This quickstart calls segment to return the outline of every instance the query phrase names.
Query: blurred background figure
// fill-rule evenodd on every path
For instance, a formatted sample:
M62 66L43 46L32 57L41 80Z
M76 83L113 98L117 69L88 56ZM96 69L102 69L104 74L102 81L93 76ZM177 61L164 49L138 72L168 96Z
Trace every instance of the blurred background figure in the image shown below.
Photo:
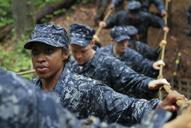
M188 29L190 29L187 34L189 36L191 36L191 4L188 8L187 13L187 19L188 23L190 26L190 28Z

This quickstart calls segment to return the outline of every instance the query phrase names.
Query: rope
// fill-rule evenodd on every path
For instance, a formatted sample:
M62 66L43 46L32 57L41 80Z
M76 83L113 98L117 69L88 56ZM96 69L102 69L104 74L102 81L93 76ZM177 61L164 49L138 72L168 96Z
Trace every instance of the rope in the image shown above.
M103 28L102 26L99 26L94 36L93 35L93 40L98 41L96 42L100 42L99 35L101 31ZM108 11L103 20L105 23L106 21L113 11L112 5L110 4L107 10L108 10Z
M26 75L30 74L35 73L35 70L33 69L31 70L25 71L16 73L16 74L21 75Z
M166 49L167 41L168 32L164 32L163 40L160 42L160 46L162 50L161 51L161 55L160 59L164 61L165 49ZM189 101L186 99L179 99L179 101L178 99L176 103L180 108L180 112L181 112L187 108L187 107L191 105L191 101ZM163 95L163 93L164 91L169 94L172 90L173 92L173 90L170 85L163 85L159 90L159 97L162 101ZM164 78L163 75L163 67L165 66L161 65L160 64L159 76L158 74L158 79ZM167 11L168 13L168 8L169 2L172 0L166 0L165 3L166 4L165 8ZM165 25L167 26L168 22L167 20L168 18L168 14L166 14L164 18Z
M168 32L164 32L163 40L160 42L161 51L161 55L160 59L164 61L165 50L166 48L167 42L167 38ZM162 92L162 88L163 90L164 88L167 93L171 90L171 86L167 85L165 85L159 89L159 97L162 101L163 96ZM163 76L163 71L164 65L160 65L159 73L158 78L159 79L165 78ZM170 0L166 0L165 3L166 7L165 5L165 8L168 13L168 7ZM167 13L164 17L164 21L166 26L167 26L168 20L167 22L168 16L168 15Z

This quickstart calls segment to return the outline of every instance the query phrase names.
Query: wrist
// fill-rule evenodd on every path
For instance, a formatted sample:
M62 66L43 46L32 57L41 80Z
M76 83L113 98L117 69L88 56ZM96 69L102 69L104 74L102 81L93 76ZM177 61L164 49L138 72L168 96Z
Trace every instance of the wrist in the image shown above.
M172 123L167 123L162 127L165 128L175 128L176 126Z

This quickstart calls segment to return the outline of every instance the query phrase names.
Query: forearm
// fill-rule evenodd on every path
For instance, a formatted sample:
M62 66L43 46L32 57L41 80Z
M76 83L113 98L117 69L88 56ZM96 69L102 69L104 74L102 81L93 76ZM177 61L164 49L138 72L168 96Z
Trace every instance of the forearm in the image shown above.
M119 91L125 92L125 94L130 94L138 98L144 98L149 99L154 97L156 92L150 91L148 87L148 83L152 80L154 79L151 78L137 73L132 70L124 69L124 70L121 74L121 78L117 81L116 82L120 81L121 82L116 84L121 86Z
M153 0L152 2L156 7L160 13L163 11L165 11L165 8L163 0Z
M149 101L142 99L137 99L131 98L126 95L123 95L112 90L108 88L102 87L104 88L104 92L102 92L100 97L102 97L102 99L100 99L96 98L96 103L95 108L96 106L100 109L98 110L103 110L107 112L108 113L107 117L108 115L109 120L113 122L114 121L118 120L118 122L123 123L125 122L129 124L139 123L145 111L148 111L153 109L158 105L159 101L158 99L154 99L150 101ZM95 97L98 97L97 93L96 95L96 91L98 92L101 90L102 86L100 86L93 90L95 91L93 92ZM104 102L104 106L98 106L96 105L103 104Z

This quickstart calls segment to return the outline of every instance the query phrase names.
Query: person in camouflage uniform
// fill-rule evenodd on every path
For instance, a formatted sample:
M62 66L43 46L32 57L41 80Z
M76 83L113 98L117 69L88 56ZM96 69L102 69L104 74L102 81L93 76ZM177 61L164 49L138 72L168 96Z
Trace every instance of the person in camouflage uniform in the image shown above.
M90 115L94 115L98 117L103 120L107 120L110 122L116 122L132 124L133 123L139 122L144 112L145 111L154 108L158 105L159 101L155 99L148 101L141 99L140 100L131 98L118 93L109 88L105 85L100 82L81 76L71 73L65 66L68 60L68 48L69 38L66 31L62 28L54 25L46 25L42 24L36 26L31 39L23 47L27 49L31 49L33 66L39 78L34 81L38 88L48 91L55 91L60 98L62 105L77 115L77 117L84 118L88 117ZM131 91L137 91L141 93L145 93L137 90L132 87ZM129 113L129 109L134 110L138 112Z
M14 73L10 72L7 72L0 68L0 122L0 126L3 128L61 128L66 127L79 128L80 124L80 121L75 118L74 117L70 112L65 109L60 105L59 100L53 93L48 94L43 92L36 88L35 87L32 83L18 76Z
M164 30L162 31L168 32L169 30L167 26L165 26L163 19L160 18L160 17L150 14L151 13L141 11L141 6L140 2L134 1L132 1L128 3L128 10L122 11L119 12L115 14L108 18L107 22L101 21L99 25L103 28L111 28L115 26L132 25L136 27L138 29L139 39L140 40L146 43L147 41L147 36L148 30L150 26L155 27L161 28Z
M123 62L114 57L101 52L96 52L92 49L93 45L93 43L92 39L95 32L94 30L87 26L79 24L72 24L70 27L70 33L71 41L70 45L72 56L73 54L74 59L71 59L69 64L67 64L67 66L72 72L89 77L93 79L99 80L105 83L115 90L115 91L140 98L152 98L160 86L158 86L167 82L165 79L155 80L152 79L143 75L136 73ZM138 90L135 92L133 91Z
M61 106L59 99L54 92L47 93L43 92L37 88L29 81L19 76L12 72L8 72L0 68L0 101L1 99L0 106L0 126L3 128L98 128L96 127L103 128L127 128L117 124L109 124L102 122L97 118L93 117L86 119L80 120L76 118L74 114L69 111Z
M149 45L146 45L149 43L144 43L140 41L139 42L137 38L138 30L133 26L126 26L126 31L130 38L129 42L128 43L128 47L135 50L136 51L142 55L143 57L153 61L156 61L159 57L159 56L161 49L160 47L154 48L149 47Z
M187 20L189 25L191 25L191 4L188 8L187 13ZM189 36L191 36L191 30L186 34Z
M64 28L59 27L54 25L47 24L36 25L36 26L31 39L23 46L27 49L31 49L33 66L39 78L36 79L35 83L38 88L48 91L52 91L56 92L60 99L62 106L75 113L76 116L80 118L85 118L92 115L98 117L102 120L105 120L109 122L117 122L123 124L130 125L136 123L140 121L144 113L155 108L163 108L168 105L168 110L175 110L175 106L172 104L168 98L162 102L159 103L159 99L153 99L149 101L142 99L135 99L121 94L116 92L102 83L83 76L78 75L70 72L65 66L67 62L68 58L68 48L69 38L67 33ZM140 91L139 89L134 91Z
M107 9L110 5L111 2L111 7L114 11L112 12L115 13L121 10L124 10L124 5L123 3L125 2L121 1L117 3L113 0L97 0L96 3L97 4L96 7L96 14L94 18L94 22L97 26L101 20L103 20L105 13Z
M109 6L110 0L97 0L96 3L97 4L96 7L96 14L94 18L94 23L97 25L102 19L103 21L104 15L104 14L108 6Z
M143 74L150 77L156 78L158 75L160 67L160 65L164 65L164 62L161 60L155 62L144 58L144 57L132 49L131 49L127 47L129 43L130 38L128 34L128 27L123 26L119 26L113 28L110 33L111 36L113 41L113 46L112 44L106 47L102 47L99 51L99 52L103 52L105 53L113 56L124 62L131 68L135 71L139 73Z
M0 68L0 109L0 126L3 128L61 128L98 128L96 127L103 128L129 128L131 127L126 127L115 124L109 124L102 122L97 118L92 117L87 119L82 120L78 120L75 116L66 109L63 108L58 101L58 98L52 93L47 93L43 92L35 87L32 83L24 79L12 72L8 72ZM146 116L142 119L141 124L136 124L130 128L148 128L149 123L151 128L161 128L164 124L170 117L170 113L165 111L161 109L155 110L157 111L152 110L149 114L144 114L153 116ZM164 125L169 125L173 128L174 124L177 126L185 126L183 125L176 125L177 121L173 121ZM187 117L186 120L190 121Z
M128 2L133 1L139 1L141 4L141 10L144 11L149 12L149 7L150 9L151 5L154 5L158 11L160 15L161 17L162 15L162 17L166 15L166 12L163 0L128 0ZM114 7L116 5L123 4L124 0L113 0Z

